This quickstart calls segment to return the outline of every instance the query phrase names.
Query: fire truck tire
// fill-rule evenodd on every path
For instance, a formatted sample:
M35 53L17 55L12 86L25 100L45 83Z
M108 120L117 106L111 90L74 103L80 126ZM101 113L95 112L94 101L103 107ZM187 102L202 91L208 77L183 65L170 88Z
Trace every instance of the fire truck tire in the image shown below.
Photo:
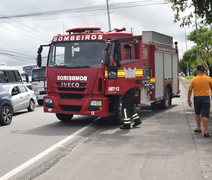
M154 102L155 103L151 103L152 110L153 109L159 109L161 104L162 103L157 104Z
M38 100L38 103L41 107L43 104L43 100Z
M58 114L56 113L57 118L61 121L64 122L70 121L72 119L73 115L71 114Z
M164 109L167 109L170 104L171 100L171 95L170 91L168 87L166 87L165 92L164 98L161 103L162 106L160 106Z
M152 109L167 109L169 105L171 105L172 102L171 95L170 91L168 87L166 87L165 93L165 97L161 102L157 102L156 104L156 102L152 103L151 104Z
M122 101L123 97L121 95L118 99L117 104L115 110L115 115L114 116L110 116L110 118L113 124L118 125L122 125L124 121L123 119L122 112Z

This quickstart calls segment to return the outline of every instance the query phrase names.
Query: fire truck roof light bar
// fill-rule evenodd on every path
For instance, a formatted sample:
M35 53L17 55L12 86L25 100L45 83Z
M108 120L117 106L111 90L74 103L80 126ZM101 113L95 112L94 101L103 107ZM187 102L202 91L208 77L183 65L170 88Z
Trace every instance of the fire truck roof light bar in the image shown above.
M94 32L99 31L102 29L98 27L83 27L81 28L74 28L66 30L66 32L70 33L68 34L79 33L79 34L82 33L90 33Z
M141 37L134 37L132 38L126 38L114 40L112 41L115 41L119 43L126 41L135 41L136 42L141 40Z

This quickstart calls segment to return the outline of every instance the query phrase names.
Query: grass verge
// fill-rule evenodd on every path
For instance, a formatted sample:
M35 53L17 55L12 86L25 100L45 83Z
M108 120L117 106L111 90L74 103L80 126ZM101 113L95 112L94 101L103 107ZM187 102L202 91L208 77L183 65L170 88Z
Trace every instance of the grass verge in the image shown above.
M196 76L190 75L189 77L187 76L181 76L184 78L190 81L191 81L192 78Z

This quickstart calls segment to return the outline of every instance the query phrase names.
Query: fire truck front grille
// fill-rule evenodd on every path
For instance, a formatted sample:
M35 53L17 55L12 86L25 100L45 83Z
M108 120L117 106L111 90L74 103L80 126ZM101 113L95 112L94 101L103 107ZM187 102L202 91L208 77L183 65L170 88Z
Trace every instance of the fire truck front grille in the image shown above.
M62 88L58 87L57 89L60 91L72 91L81 92L85 91L85 88Z
M84 95L82 94L70 94L60 93L59 96L60 94L60 99L69 99L80 100L84 98Z
M83 106L76 106L66 105L62 105L62 106L64 110L64 112L76 112L76 113L80 111L82 107Z

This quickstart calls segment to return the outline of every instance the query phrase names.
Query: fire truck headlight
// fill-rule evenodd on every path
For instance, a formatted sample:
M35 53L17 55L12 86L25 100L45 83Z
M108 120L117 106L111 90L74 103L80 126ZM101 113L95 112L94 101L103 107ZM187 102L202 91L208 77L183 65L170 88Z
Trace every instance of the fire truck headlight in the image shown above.
M90 106L97 106L101 107L102 105L102 101L98 100L93 100L90 102Z
M50 98L44 98L44 102L47 104L52 104L52 99Z
M44 89L47 90L48 90L48 87L46 77L44 77Z

